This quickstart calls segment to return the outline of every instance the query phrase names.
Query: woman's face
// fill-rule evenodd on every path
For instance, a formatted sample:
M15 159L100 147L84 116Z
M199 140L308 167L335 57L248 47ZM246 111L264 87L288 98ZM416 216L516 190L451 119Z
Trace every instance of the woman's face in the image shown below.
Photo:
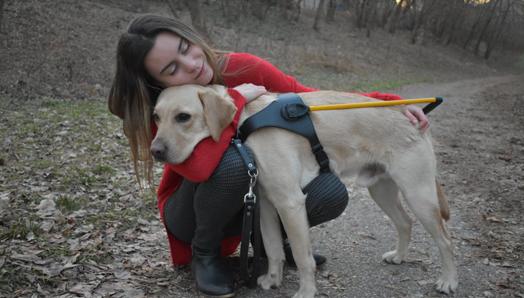
M146 70L157 82L161 83L163 87L169 87L190 84L206 85L210 83L213 77L213 70L209 65L206 57L201 47L190 43L186 40L181 38L175 34L168 32L162 32L157 35L153 48L148 53L145 58L144 63Z

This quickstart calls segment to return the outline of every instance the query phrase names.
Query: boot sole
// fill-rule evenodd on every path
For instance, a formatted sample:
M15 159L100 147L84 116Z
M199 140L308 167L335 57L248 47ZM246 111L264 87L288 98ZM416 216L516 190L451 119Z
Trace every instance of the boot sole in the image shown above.
M197 292L203 295L205 295L205 297L219 298L223 298L234 297L236 293L234 292L226 294L219 295L213 294L209 294L204 291L200 290L196 284L195 283Z
M207 294L199 290L198 291L198 292L206 296L207 297L219 298L223 298L234 297L235 295L235 293L231 293L222 295L215 295Z

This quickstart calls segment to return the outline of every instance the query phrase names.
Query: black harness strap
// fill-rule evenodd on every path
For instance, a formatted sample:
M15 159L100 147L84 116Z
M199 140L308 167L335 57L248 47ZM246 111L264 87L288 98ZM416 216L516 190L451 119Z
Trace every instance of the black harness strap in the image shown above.
M309 142L316 159L320 167L320 172L330 172L328 157L319 141L312 121L309 115L309 108L297 94L293 93L286 93L278 96L277 100L268 105L267 107L245 120L239 130L239 137L244 141L253 132L258 129L266 127L275 127L285 129L305 137Z
M250 288L255 288L257 284L257 279L260 274L261 256L260 212L260 205L253 191L256 181L258 173L255 162L250 156L240 139L234 138L232 142L239 153L245 164L248 169L248 174L250 177L250 181L249 190L244 197L244 201L243 224L241 238L240 263L240 268L241 276ZM249 245L251 237L253 238L253 269L249 272L248 255Z

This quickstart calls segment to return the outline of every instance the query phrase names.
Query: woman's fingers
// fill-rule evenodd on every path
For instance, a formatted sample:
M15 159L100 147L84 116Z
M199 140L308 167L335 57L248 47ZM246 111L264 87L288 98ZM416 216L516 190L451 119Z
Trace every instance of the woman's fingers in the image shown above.
M236 87L234 89L240 93L246 100L248 102L249 102L268 92L264 86L260 86L249 83L250 84L243 84Z
M423 132L426 131L429 126L430 125L429 120L420 107L416 106L407 106L405 110L404 109L404 114L414 126L418 124L419 129Z
M418 119L413 114L410 110L406 109L404 112L404 114L413 125L416 125L418 123Z

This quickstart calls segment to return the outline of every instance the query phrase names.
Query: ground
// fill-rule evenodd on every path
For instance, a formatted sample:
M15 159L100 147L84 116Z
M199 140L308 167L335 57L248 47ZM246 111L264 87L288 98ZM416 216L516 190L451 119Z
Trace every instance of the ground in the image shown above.
M2 27L3 43L1 72L4 79L0 84L0 296L11 297L96 297L100 296L129 297L197 297L188 267L173 268L170 262L165 233L158 217L154 195L151 189L139 190L130 164L127 143L119 120L108 112L104 100L110 80L114 41L129 19L138 12L161 11L160 3L130 5L98 1L83 2L73 5L67 1L57 1L62 10L53 11L49 1L7 1ZM486 63L457 48L402 44L401 37L378 32L368 40L357 30L339 30L336 25L324 25L322 34L309 30L308 18L298 24L278 30L271 26L258 24L262 33L258 36L253 29L257 24L247 24L241 28L220 24L211 30L211 36L220 47L263 55L309 85L324 89L351 90L388 90L406 97L444 96L446 102L430 114L431 125L440 176L450 203L451 219L448 224L453 238L460 281L456 297L524 297L522 200L524 192L524 107L524 76L516 70L503 64L504 59ZM432 287L440 268L438 253L428 235L416 222L407 264L389 265L381 262L381 255L395 246L395 232L390 222L369 197L364 189L354 188L346 211L338 219L311 230L315 250L328 257L328 263L317 273L318 297L441 297ZM283 287L268 292L258 289L239 288L238 297L290 297L298 287L297 271L286 267ZM31 72L32 61L49 59ZM33 48L24 46L27 39L40 45ZM69 34L61 35L66 27L78 40L74 41ZM283 38L290 30L299 31L291 38ZM98 43L93 42L93 30L99 35ZM106 23L115 26L104 31ZM54 50L46 53L46 45Z

